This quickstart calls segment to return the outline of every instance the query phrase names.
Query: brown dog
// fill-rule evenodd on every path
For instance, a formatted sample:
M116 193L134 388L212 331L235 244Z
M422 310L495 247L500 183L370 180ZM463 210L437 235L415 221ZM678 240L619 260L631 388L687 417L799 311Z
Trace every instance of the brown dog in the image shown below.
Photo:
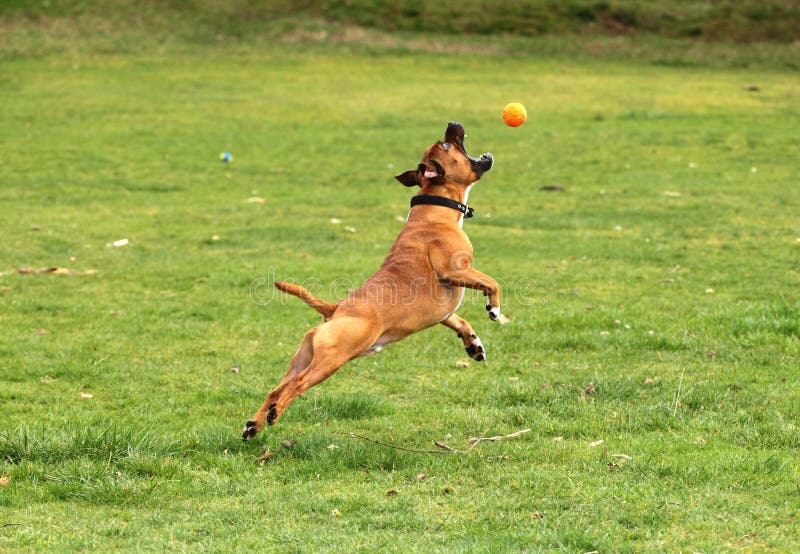
M472 210L466 206L469 189L494 164L491 154L484 154L477 159L469 157L464 147L464 129L459 123L449 123L443 142L438 141L426 150L417 169L406 172L396 177L405 186L418 186L422 189L411 201L412 208L406 223L377 273L337 305L318 299L300 286L278 282L274 284L281 290L297 296L323 315L324 322L306 333L281 383L271 392L251 420L247 421L243 434L244 441L254 437L266 423L273 424L292 401L309 388L326 379L348 361L358 357L379 352L384 345L398 341L413 333L440 323L455 331L471 357L479 361L485 360L485 352L480 340L469 323L455 313L463 299L466 287L481 290L489 298L486 307L492 321L500 316L498 284L494 279L472 268L473 248L462 228L463 218L472 216Z

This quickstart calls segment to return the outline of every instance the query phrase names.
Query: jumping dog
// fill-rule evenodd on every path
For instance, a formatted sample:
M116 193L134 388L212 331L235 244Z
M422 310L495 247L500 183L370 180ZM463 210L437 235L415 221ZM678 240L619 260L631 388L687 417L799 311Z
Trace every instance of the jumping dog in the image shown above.
M379 352L384 346L439 323L453 330L462 341L468 354L477 361L485 361L486 355L483 345L470 324L456 313L468 288L481 290L487 298L486 309L491 320L500 318L500 289L495 279L473 268L473 248L462 228L464 218L471 217L473 212L467 205L470 188L493 166L493 155L486 153L477 158L470 157L464 146L465 129L458 123L449 123L443 140L427 148L418 167L396 176L397 181L408 187L419 187L419 193L413 197L407 221L377 272L337 305L320 299L296 284L275 282L278 289L296 296L323 315L323 322L306 333L280 384L269 393L263 404L246 424L243 433L243 440L250 440L266 425L275 423L291 402L309 388L325 380L347 362L355 358Z

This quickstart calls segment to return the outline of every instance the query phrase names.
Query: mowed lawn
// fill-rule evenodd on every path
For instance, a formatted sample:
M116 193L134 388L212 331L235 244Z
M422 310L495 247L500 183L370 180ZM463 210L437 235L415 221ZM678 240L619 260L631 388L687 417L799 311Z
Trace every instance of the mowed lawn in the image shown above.
M337 552L703 551L785 552L800 549L800 216L799 162L800 94L796 72L564 60L478 52L408 52L333 45L329 47L233 47L128 55L74 53L4 59L0 72L0 547L5 551L135 550ZM318 316L302 303L271 292L272 279L303 281L327 299L338 299L376 270L403 223L411 193L392 177L412 167L452 119L465 124L471 153L493 152L496 163L469 195L477 216L463 225L475 248L476 267L501 281L506 326L489 321L480 295L469 293L459 313L473 324L487 348L488 362L469 364L460 342L447 328L431 328L372 357L356 360L292 405L279 423L248 444L240 441L242 426L282 375L299 341ZM352 437L350 432L405 449L436 450L433 440L464 450L470 437L503 435L526 429L532 431L507 441L481 443L467 454L407 452ZM503 126L499 111L512 99L526 104L530 120L517 130Z

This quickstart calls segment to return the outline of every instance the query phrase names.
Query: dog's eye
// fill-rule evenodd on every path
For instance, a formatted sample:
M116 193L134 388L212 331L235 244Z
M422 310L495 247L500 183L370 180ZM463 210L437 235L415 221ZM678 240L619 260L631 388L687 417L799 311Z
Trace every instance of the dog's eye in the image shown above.
M445 151L449 151L451 145L447 142L443 142L442 145Z

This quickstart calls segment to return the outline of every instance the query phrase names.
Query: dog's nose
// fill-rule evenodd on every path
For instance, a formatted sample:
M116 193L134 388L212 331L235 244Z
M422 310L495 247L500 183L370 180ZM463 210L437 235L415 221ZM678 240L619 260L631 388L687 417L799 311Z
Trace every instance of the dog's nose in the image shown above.
M492 168L494 161L492 153L485 153L477 159L473 159L472 162L473 168L479 179L483 173L484 173Z

